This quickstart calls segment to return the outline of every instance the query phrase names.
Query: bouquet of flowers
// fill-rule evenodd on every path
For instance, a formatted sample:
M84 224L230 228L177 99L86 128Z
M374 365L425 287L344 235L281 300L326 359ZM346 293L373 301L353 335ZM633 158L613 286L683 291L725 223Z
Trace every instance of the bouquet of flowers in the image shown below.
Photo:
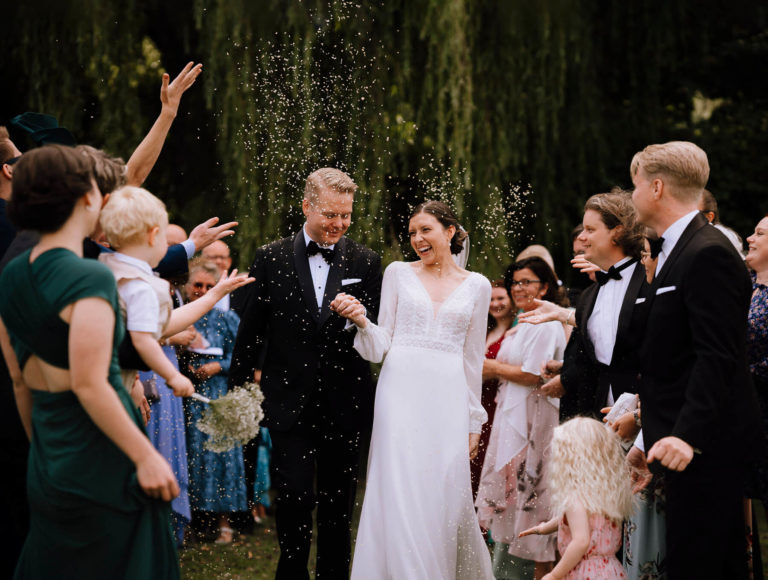
M247 383L241 387L234 388L224 396L214 400L209 400L198 395L193 397L204 402L208 403L208 407L196 425L198 429L209 436L204 445L206 449L215 452L227 451L237 445L243 445L257 436L259 432L259 425L264 416L261 404L264 399L264 395L257 383Z

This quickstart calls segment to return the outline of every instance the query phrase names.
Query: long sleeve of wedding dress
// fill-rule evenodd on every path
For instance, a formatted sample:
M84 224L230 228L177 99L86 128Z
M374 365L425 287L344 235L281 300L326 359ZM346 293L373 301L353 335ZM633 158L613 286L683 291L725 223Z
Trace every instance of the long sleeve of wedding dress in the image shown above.
M394 263L388 266L383 275L380 305L377 325L368 320L365 328L358 328L354 343L354 347L365 360L376 363L381 362L391 346L397 310L398 295L396 285L397 270Z
M464 347L464 370L469 392L469 433L480 433L482 426L488 419L487 413L481 404L482 378L483 363L485 359L485 344L491 291L489 282L485 279L485 283L478 291L478 296L473 309L472 316Z

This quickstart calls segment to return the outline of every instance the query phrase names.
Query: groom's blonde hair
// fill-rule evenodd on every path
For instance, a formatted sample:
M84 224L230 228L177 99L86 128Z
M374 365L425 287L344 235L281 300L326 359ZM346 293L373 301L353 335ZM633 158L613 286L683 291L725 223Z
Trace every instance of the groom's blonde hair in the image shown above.
M329 189L337 193L354 195L358 187L349 175L338 169L328 167L319 169L310 174L306 181L304 193L304 197L310 204L314 204L317 200L318 192L324 189Z

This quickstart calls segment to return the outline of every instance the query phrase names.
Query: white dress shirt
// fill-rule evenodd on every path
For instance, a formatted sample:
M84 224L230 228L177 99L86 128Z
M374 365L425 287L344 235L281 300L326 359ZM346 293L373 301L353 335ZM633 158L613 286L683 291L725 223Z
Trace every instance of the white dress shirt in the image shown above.
M659 254L656 269L656 273L660 272L666 260L669 256L685 230L690 223L699 212L698 208L680 218L665 230L662 236L664 239L661 250Z
M309 266L318 307L321 308L328 276L330 270L330 266L319 252L316 254L308 257ZM302 229L305 241L305 245L308 245L310 241L313 241L306 231L306 222ZM333 249L335 245L326 246L319 244L318 245L323 248Z
M625 295L635 269L643 266L637 262L634 267L630 266L619 272L620 280L610 279L599 289L594 307L587 324L587 332L594 346L595 357L601 364L610 365L617 336L619 318ZM607 406L613 406L614 400L612 389L609 389L607 402ZM614 268L618 268L633 258L627 257L614 264Z

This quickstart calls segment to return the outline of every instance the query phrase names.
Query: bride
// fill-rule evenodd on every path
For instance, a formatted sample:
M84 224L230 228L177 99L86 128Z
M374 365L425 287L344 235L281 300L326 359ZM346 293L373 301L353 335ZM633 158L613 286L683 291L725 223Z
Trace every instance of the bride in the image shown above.
M476 455L481 427L488 417L480 404L481 383L488 309L491 291L487 278L457 266L451 255L461 253L466 235L448 206L438 201L425 201L414 210L409 222L409 239L420 260L412 263L394 261L384 273L378 326L366 319L364 309L354 297L339 293L331 307L358 327L354 346L365 359L376 363L385 358L378 383L366 489L352 570L352 579L492 579L489 553L482 538L473 506L468 457Z

